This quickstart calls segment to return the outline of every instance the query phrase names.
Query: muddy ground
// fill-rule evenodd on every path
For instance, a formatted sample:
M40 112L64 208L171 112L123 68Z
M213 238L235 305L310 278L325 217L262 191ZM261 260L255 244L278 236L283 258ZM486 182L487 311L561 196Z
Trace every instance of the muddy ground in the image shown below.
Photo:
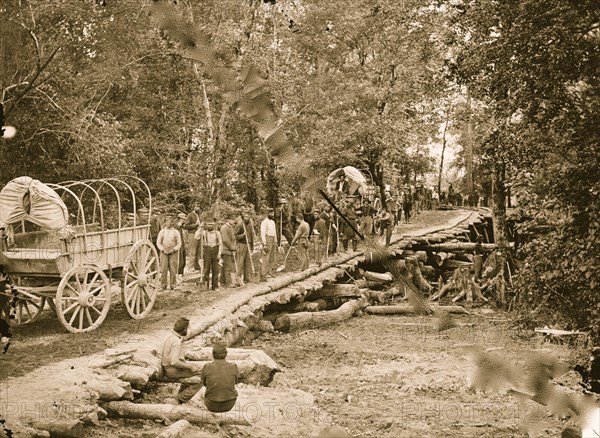
M543 343L531 333L509 329L510 315L478 307L472 315L457 317L457 322L464 324L438 334L436 320L432 317L382 316L362 315L339 325L293 334L264 335L243 347L263 349L283 368L269 388L257 388L239 385L240 397L237 412L255 421L254 428L228 426L219 431L215 426L193 427L186 437L213 437L217 436L260 437L316 436L319 430L331 424L341 425L355 437L459 437L560 436L560 429L571 420L549 417L546 408L531 402L523 402L501 391L486 394L467 390L467 379L470 371L469 344L495 348L509 360L522 361L525 353L543 347L571 365L580 359L581 350ZM198 307L209 307L233 291L224 288L221 292L199 291L195 283L187 283L178 290L161 293L156 308L142 321L132 321L118 305L114 305L102 326L94 332L80 335L67 333L49 310L33 325L14 329L13 342L8 354L0 357L1 378L20 376L44 364L98 352L124 341L164 328L164 321L172 321L176 315L188 314ZM153 437L166 426L162 423L133 420L103 420L100 426L89 429L89 434L99 438L118 437ZM455 216L457 212L423 212L412 224L401 225L397 231L404 233L441 223ZM144 396L145 402L162 402L176 391L175 385L152 385ZM576 392L578 377L572 371L560 378L564 387ZM288 265L292 270L298 265L293 251Z

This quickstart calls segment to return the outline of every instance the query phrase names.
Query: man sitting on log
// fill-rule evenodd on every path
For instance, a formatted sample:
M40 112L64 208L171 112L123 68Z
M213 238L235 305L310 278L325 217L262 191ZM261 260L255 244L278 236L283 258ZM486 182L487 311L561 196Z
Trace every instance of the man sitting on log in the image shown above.
M170 379L182 379L191 377L200 374L201 370L199 367L185 360L185 351L182 344L182 340L187 334L189 324L189 320L182 317L177 320L172 330L164 341L161 350L161 363L164 376ZM182 383L177 396L177 403L182 404L187 403L202 387L202 383Z
M237 399L238 393L235 387L238 381L238 366L234 363L226 362L227 350L226 345L223 341L219 341L213 344L212 356L214 360L203 367L202 372L202 382L206 389L204 396L204 403L206 407L210 412L217 413L227 412L231 410L235 404Z

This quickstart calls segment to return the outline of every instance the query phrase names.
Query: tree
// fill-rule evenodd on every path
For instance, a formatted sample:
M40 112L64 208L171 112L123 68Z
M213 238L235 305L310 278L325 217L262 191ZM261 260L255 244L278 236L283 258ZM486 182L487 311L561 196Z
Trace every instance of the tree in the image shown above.
M488 0L480 2L455 2L453 9L458 51L455 58L450 64L458 79L471 87L473 97L486 105L490 127L483 150L494 176L496 203L495 220L502 226L504 186L507 182L521 185L521 193L529 192L527 209L533 209L535 217L545 210L544 204L551 201L558 205L557 210L569 213L554 223L553 234L536 238L522 248L525 267L518 276L516 300L524 305L546 306L549 286L572 303L558 316L569 323L581 326L597 317L597 299L590 296L598 281L597 227L599 204L596 196L599 185L597 167L599 160L598 70L600 13L593 1L574 2L558 0L543 4L533 1L516 1L500 2ZM579 270L580 275L552 276L553 286L547 284L548 276L540 276L540 262L555 266L565 253L571 258L560 262L567 272ZM536 282L542 292L532 293L528 290ZM522 179L523 172L532 175L531 179ZM533 225L530 216L524 223ZM567 284L567 279L578 285Z

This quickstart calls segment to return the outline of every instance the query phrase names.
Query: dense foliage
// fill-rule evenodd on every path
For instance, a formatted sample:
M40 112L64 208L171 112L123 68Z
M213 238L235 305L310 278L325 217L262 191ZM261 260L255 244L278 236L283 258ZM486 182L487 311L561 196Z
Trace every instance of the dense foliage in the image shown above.
M517 254L522 263L515 285L514 304L528 316L531 323L542 323L551 315L552 322L568 327L588 327L598 337L600 266L599 234L600 192L600 70L600 12L595 1L555 0L543 3L533 0L494 1L486 0L478 2L453 2L454 24L457 30L456 55L449 66L458 79L471 87L474 96L484 103L490 127L484 141L484 155L492 166L502 166L506 183L519 198L519 207L513 216L524 243Z
M335 1L297 0L116 1L56 0L3 1L0 7L0 39L2 43L0 83L7 124L19 128L16 138L0 140L1 183L25 174L47 182L134 173L148 182L161 203L185 209L195 200L219 210L233 205L259 208L273 204L278 195L301 191L339 165L353 165L366 171L382 189L385 183L415 182L421 174L433 170L433 159L423 145L440 138L440 126L449 126L465 149L459 152L457 163L469 171L459 186L468 192L474 185L495 196L496 221L504 232L504 193L518 195L519 207L512 216L521 237L512 303L538 325L551 314L553 322L570 327L592 326L599 314L600 117L600 17L595 0L480 0ZM277 127L283 134L274 148L270 134ZM157 14L156 4L166 7Z

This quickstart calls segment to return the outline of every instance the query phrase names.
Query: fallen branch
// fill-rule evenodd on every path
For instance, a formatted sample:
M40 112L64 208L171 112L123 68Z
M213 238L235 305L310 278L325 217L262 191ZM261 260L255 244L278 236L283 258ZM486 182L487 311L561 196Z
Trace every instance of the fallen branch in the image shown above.
M185 431L191 426L190 422L184 419L177 421L166 428L155 438L179 438L184 435Z
M108 402L104 407L111 417L154 420L160 421L165 420L173 421L186 420L190 423L196 425L216 424L223 425L235 425L250 426L250 423L238 413L227 413L223 415L215 415L206 410L186 405L152 404L140 404L124 401Z
M415 311L415 307L407 305L397 305L395 306L369 306L364 309L365 313L371 314L382 315L396 315L411 314L420 313L419 311ZM470 314L464 307L460 306L431 306L431 310L435 313L436 310L444 311L449 313L462 314Z

